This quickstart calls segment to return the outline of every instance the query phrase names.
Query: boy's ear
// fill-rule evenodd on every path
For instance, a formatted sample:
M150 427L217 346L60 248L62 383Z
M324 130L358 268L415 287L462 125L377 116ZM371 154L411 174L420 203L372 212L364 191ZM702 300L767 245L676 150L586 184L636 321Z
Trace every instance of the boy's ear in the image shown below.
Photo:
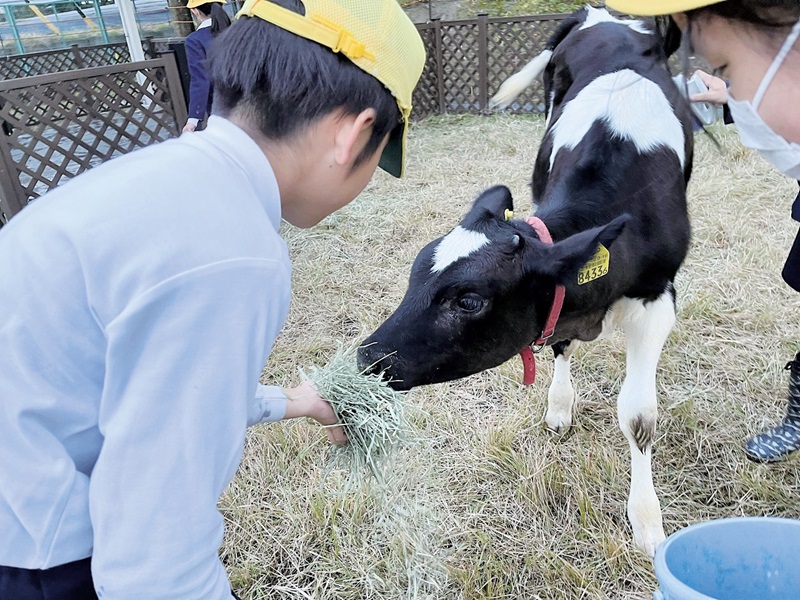
M357 114L346 114L337 119L334 141L334 161L340 165L348 165L358 156L369 140L377 114L375 108L368 108Z

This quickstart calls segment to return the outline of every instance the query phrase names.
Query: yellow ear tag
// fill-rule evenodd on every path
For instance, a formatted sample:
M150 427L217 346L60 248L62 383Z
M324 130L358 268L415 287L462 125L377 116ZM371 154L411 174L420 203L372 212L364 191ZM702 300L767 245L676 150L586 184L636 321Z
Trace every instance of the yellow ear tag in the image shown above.
M509 209L505 209L504 215L504 219L507 221L513 219L514 215L514 211Z
M607 248L600 244L596 253L581 269L578 274L578 284L581 285L602 277L609 272L610 254Z

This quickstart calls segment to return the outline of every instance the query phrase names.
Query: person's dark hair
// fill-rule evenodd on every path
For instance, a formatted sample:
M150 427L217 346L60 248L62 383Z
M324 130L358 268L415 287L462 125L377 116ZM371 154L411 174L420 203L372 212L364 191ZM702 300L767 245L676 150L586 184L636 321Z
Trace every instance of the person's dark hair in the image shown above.
M765 32L773 33L775 29L788 30L800 19L800 2L796 0L728 0L686 12L690 20L709 15L716 15L726 19L738 21ZM776 43L783 41L776 38Z
M656 35L658 35L665 54L669 59L681 46L682 37L681 30L670 16L659 16L655 18L655 27Z
M197 10L206 16L210 16L212 20L211 30L212 36L216 36L229 26L232 24L230 18L224 9L221 3L217 2L209 2L198 6Z
M338 109L349 115L355 115L370 107L377 111L371 138L355 162L355 167L374 155L383 140L400 122L401 116L396 100L384 85L340 54L312 41L299 37L257 17L241 17L215 43L211 56L209 69L214 89L213 113L228 117L234 110L243 114L266 138L276 140L288 138L310 123ZM300 0L271 0L276 4L304 15L304 8Z

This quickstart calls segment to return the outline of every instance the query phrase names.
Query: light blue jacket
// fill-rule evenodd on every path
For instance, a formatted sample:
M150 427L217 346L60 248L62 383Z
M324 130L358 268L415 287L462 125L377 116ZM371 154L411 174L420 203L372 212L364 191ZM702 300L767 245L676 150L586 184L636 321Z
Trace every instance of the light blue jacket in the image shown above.
M92 572L98 594L105 599L230 599L229 581L217 555L224 529L216 502L241 462L246 425L284 417L285 398L278 388L258 385L263 367L289 308L290 270L287 249L278 232L281 217L278 185L265 155L243 131L220 117L211 117L208 129L130 154L97 167L34 202L0 230L0 564L37 570L92 556Z

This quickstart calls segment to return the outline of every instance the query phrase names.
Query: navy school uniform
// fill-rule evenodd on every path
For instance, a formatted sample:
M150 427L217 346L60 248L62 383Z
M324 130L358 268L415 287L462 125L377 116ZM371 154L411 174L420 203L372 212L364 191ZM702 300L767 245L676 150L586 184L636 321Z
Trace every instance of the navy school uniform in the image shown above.
M187 36L185 43L185 47L190 77L190 88L188 112L188 117L197 119L201 122L206 122L211 111L212 101L212 87L206 64L209 48L213 39L211 28L211 18L201 24L196 31Z

